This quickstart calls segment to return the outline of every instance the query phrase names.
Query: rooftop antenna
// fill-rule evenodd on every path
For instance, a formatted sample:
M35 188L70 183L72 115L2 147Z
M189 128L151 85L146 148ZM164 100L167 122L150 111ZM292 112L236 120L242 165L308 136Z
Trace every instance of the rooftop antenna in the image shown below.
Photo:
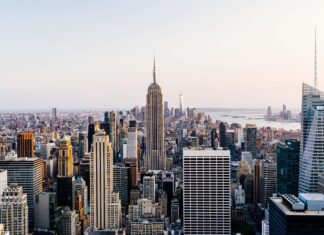
M156 76L155 63L155 54L154 56L154 60L153 63L154 61L153 70L153 83L156 84Z
M317 50L316 35L316 26L315 29L315 47L314 62L314 86L317 90L317 79L318 81L317 74Z

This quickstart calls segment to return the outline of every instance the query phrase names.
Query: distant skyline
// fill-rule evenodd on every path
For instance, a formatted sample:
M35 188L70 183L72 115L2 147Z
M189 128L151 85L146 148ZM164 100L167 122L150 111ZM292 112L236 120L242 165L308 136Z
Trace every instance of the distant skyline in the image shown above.
M180 92L184 98L184 107L223 108L281 108L284 103L288 109L301 109L301 100L302 82L314 85L314 29L317 28L317 47L318 89L324 90L324 15L324 1L289 0L285 1L195 1L191 0L163 1L140 0L136 1L62 1L19 1L13 0L0 3L0 52L0 110L35 109L49 109L54 106L60 109L92 109L130 108L135 105L144 106L148 86L152 81L153 57L155 53L157 82L162 87L164 98L172 106L178 106Z

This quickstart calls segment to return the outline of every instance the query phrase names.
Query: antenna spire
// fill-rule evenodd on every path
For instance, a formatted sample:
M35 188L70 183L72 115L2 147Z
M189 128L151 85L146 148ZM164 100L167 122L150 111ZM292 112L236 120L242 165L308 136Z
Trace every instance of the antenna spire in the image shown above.
M315 47L314 62L314 86L317 90L317 79L318 81L317 76L317 50L316 35L316 26L315 29Z
M155 57L154 55L154 59L153 63L154 61L153 70L153 83L156 84L156 76L155 63Z

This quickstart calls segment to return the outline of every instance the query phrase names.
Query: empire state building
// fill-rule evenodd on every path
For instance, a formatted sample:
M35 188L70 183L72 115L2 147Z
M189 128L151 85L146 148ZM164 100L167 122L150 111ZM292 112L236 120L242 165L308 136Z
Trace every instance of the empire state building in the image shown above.
M165 152L164 145L164 119L163 96L162 91L160 86L156 82L155 63L154 59L153 76L153 81L148 88L146 99L146 153L145 157L144 166L147 170L164 170L166 166Z

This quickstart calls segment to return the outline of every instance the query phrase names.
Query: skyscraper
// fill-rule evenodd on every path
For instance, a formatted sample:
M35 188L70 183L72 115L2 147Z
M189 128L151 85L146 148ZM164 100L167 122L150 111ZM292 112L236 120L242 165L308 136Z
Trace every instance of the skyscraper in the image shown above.
M69 176L73 176L73 154L72 147L70 139L66 136L64 136L60 143L59 151L58 164L58 176L62 176L64 177Z
M27 196L25 192L24 194L21 186L17 186L17 184L12 184L4 190L3 195L0 202L0 223L4 225L5 230L10 232L10 234L15 235L28 235L28 215Z
M226 128L225 123L221 122L219 126L219 133L220 137L219 135L220 141L220 147L227 147L226 138Z
M113 152L111 144L108 137L105 132L101 130L93 136L93 148L92 155L90 159L90 226L95 229L118 229L120 221L119 218L121 218L121 211L120 201L117 197L113 192ZM114 210L116 205L117 205L117 210ZM118 209L118 204L120 209Z
M42 184L44 176L44 163L41 159L37 158L18 158L15 156L11 156L13 157L8 157L4 160L0 160L0 169L6 169L8 174L8 184L17 184L23 188L23 192L27 194L28 212L28 217L29 227L31 230L34 226L34 215L35 195L36 195L43 191L43 186Z
M298 195L298 188L299 166L300 146L300 142L297 140L285 140L285 144L281 144L277 146L277 191L281 194L289 194Z
M318 176L320 173L324 173L324 151L322 147L323 146L324 130L324 93L304 83L302 91L302 108L301 129L302 133L300 154L299 173L299 192L318 192Z
M75 179L73 173L73 156L72 147L70 139L66 136L64 136L60 143L59 151L58 164L57 188L57 201L59 206L68 206L72 209L74 209L75 183Z
M257 149L256 142L257 130L256 126L251 124L247 124L245 128L245 141L246 151L247 151L251 152L253 160L257 158Z
M144 176L143 179L143 197L152 201L153 202L155 202L155 176Z
M181 93L179 96L179 109L180 115L183 115L184 110L183 103L183 96Z
M146 122L146 145L145 168L148 170L161 170L165 169L166 164L164 144L164 117L163 100L163 96L161 88L156 82L155 63L154 59L153 76L153 81L148 88L148 92L146 98L146 116L145 114Z
M34 144L35 142L33 133L22 133L17 135L17 153L18 157L30 157L28 158L34 157Z
M183 164L183 183L184 187L183 192L183 207L184 229L184 234L188 235L195 234L214 234L231 235L231 214L230 177L230 151L221 149L214 150L212 149L184 149Z
M129 120L128 135L127 152L127 158L132 158L137 159L137 154L138 150L137 145L138 145L137 140L137 131L136 122L135 120L131 120L130 122Z

